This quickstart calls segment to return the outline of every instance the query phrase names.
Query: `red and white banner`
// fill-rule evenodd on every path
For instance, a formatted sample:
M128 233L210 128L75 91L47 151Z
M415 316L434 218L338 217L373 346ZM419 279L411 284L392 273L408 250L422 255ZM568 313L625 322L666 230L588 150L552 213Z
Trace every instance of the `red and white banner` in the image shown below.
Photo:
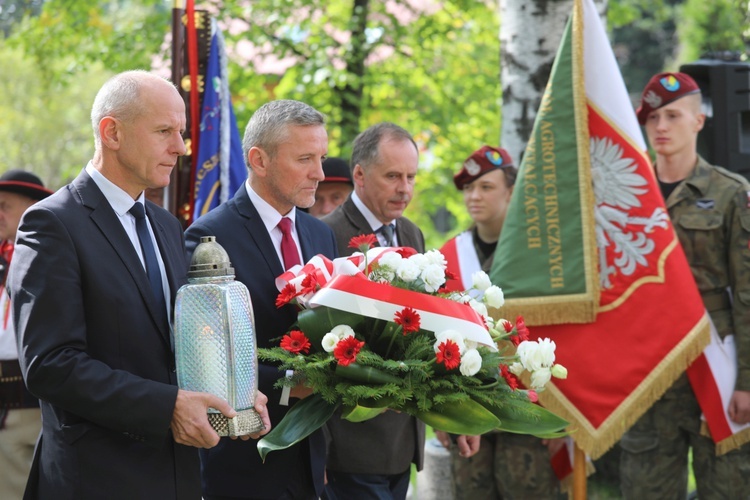
M557 253L548 257L555 267L513 265L515 273L497 273L497 285L504 289L503 277L515 276L515 282L542 283L574 283L580 275L594 276L598 287L594 322L580 323L526 320L533 338L550 338L556 342L556 361L568 368L568 379L553 381L539 397L544 406L571 422L575 442L594 459L600 457L672 384L709 343L708 318L687 261L669 219L636 117L598 12L591 0L574 0L574 12L562 41L534 128L541 130L539 148L524 155L494 262L508 267L509 256L527 256L524 235L531 234L541 248L555 248ZM536 212L528 212L536 194L547 190L559 200L576 195L585 217L568 217L554 205L542 204ZM572 302L561 308L558 296L535 292L528 286L529 294L518 296L544 313L546 306L567 310ZM593 238L561 238L573 220L583 220L578 231ZM591 241L595 248L588 259L573 246L576 241ZM510 220L529 226L515 239L506 230ZM577 175L580 182L574 186L551 184L556 179L568 179ZM576 151L577 161L568 161L572 148ZM535 191L532 181L541 179L542 186ZM553 276L552 270L569 270Z
M735 383L737 371L736 350L733 335L729 335L722 340L711 322L711 343L688 369L687 373L700 405L704 412L703 417L719 454L725 453L750 440L750 424L739 425L732 421L728 414L728 410Z

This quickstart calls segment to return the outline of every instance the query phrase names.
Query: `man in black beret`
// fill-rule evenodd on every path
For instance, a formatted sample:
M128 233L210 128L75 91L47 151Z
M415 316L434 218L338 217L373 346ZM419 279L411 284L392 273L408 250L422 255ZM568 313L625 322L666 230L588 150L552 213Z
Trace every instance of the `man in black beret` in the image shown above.
M26 390L22 378L18 358L14 328L10 317L10 301L5 289L5 280L13 251L13 245L21 216L34 203L48 196L53 192L44 187L42 181L34 174L21 170L11 170L0 176L0 498L22 498L31 463L35 444L41 428L41 418L38 401Z

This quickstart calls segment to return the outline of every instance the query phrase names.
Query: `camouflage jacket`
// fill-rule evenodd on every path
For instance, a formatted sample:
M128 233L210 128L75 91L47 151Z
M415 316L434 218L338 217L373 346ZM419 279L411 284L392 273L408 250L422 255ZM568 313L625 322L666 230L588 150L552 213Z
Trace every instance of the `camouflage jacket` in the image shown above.
M750 392L750 187L744 177L707 163L703 158L699 157L697 164L691 175L678 185L666 200L666 205L677 235L685 252L700 293L721 338L734 332L737 349L738 371L735 389Z

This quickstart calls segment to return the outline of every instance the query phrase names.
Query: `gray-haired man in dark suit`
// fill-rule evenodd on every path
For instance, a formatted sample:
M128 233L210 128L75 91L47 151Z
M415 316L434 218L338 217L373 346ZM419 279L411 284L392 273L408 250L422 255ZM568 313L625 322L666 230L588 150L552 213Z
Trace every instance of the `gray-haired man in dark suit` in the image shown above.
M401 214L411 201L418 165L418 149L409 132L394 124L385 122L372 126L357 136L354 142L351 162L354 191L345 202L322 220L333 229L340 256L350 255L354 250L349 247L349 241L353 236L375 233L381 246L408 246L424 253L425 247L423 234L418 227ZM409 482L411 462L416 463L418 468L422 468L425 425L407 414L388 411L366 422L354 423L334 417L327 424L331 437L327 466L328 482L326 493L329 499L368 498L405 498Z

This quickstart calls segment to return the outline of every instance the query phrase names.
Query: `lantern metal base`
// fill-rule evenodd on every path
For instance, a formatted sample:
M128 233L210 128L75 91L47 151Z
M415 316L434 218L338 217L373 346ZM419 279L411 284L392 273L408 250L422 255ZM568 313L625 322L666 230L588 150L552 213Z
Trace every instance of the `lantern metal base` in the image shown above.
M253 409L238 411L236 416L230 419L219 413L209 413L208 418L209 422L216 432L222 437L230 436L235 437L253 434L259 432L265 428L261 416Z

